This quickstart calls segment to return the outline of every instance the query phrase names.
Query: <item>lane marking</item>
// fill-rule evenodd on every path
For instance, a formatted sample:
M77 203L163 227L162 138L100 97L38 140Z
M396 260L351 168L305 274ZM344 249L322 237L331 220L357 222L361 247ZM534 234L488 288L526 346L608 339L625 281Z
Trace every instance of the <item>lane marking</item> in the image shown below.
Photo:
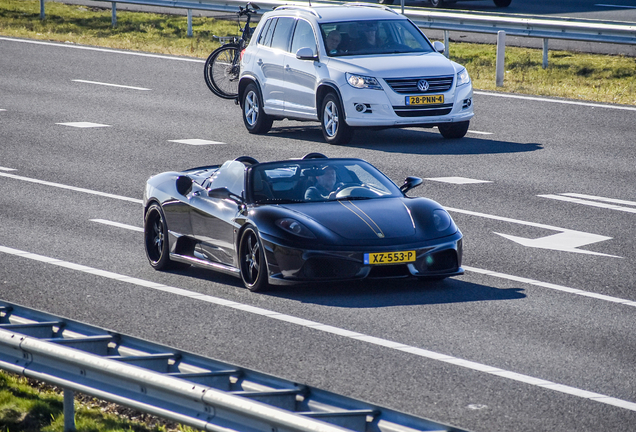
M425 358L439 361L472 370L542 388L621 408L632 411L636 411L636 403L581 389L479 363L405 344L340 328L333 326L265 309L183 289L94 268L16 249L0 246L0 252L77 271L127 283L196 300L210 303L281 321L366 343L411 354Z
M485 132L472 130L468 130L468 134L469 133L484 135L491 135L494 133L490 132Z
M59 47L102 52L120 54L144 57L190 62L205 63L206 60L202 59L189 58L185 57L174 57L165 55L145 53L137 52L123 51L112 49L77 45L69 43L59 43L35 40L17 39L5 37L0 37L0 40L41 45L54 46Z
M0 177L5 177L14 179L43 185L55 187L63 189L95 195L131 202L138 204L142 204L144 202L141 200L117 195L108 193L100 192L88 189L65 185L63 184L45 181L27 177L20 176L12 174L0 172Z
M4 167L0 167L0 171L17 171L16 169Z
M115 87L122 88L137 90L144 91L148 91L152 89L138 87L122 85L106 83L102 82L89 81L85 80L75 79L74 82L93 84L98 85Z
M629 300L595 293L551 283L543 282L536 280L497 272L464 265L462 266L464 270L489 276L513 281L531 285L550 289L597 299L629 306L636 307L636 301ZM139 232L144 232L143 228L101 219L91 219L91 221L97 222L117 227Z
M58 125L68 126L72 127L83 128L87 128L106 127L110 127L110 125L88 122L69 122L67 123L55 123Z
M481 180L473 179L462 177L437 177L435 178L425 178L425 180L429 180L434 181L455 184L467 184L488 183L492 183L492 181Z
M200 139L180 139L178 140L167 140L170 142L178 143L183 144L199 146L200 145L210 145L227 144L223 142L222 142Z
M606 198L570 193L565 194L555 195L550 194L540 195L536 195L540 197L563 201L568 202L595 207L608 209L632 213L636 213L636 208L626 207L619 206L611 203L617 203L636 206L635 202Z
M144 232L144 229L139 227L129 225L107 220L101 219L90 219L90 221L116 227L130 230L140 232Z
M636 111L636 107L616 105L608 105L588 102L552 99L537 97L517 95L513 94L499 93L495 93L480 91L474 91L475 94L490 96L534 101L554 103L585 106L588 107L603 108L623 110Z

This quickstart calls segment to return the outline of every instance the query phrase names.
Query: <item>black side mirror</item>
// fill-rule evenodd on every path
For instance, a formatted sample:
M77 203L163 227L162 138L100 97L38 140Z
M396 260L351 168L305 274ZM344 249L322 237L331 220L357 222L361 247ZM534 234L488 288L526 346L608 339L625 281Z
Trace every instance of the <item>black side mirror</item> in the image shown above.
M221 188L217 188L213 189L208 192L208 196L213 198L222 199L228 199L233 201L239 204L243 204L243 198L229 191L228 187L223 187Z
M421 178L417 177L412 177L410 176L405 179L404 183L400 188L400 190L404 193L422 184L423 180Z
M186 196L192 189L193 180L190 177L186 176L179 176L176 181L176 188L179 194Z

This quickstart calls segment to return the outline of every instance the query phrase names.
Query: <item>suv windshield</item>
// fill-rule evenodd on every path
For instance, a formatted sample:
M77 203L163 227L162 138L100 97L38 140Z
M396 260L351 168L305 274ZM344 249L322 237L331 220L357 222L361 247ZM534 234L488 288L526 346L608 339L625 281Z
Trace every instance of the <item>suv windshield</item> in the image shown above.
M433 47L423 34L409 20L368 20L364 21L351 21L320 24L322 36L328 56L376 55L381 54L410 53L425 53L434 52Z

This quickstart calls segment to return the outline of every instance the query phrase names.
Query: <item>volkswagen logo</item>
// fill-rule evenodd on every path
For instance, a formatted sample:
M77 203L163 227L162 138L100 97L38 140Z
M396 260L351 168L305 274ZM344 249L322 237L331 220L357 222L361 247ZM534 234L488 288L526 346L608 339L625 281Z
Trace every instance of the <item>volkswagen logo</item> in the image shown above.
M429 83L425 80L419 80L417 84L418 89L423 92L426 92L429 88Z

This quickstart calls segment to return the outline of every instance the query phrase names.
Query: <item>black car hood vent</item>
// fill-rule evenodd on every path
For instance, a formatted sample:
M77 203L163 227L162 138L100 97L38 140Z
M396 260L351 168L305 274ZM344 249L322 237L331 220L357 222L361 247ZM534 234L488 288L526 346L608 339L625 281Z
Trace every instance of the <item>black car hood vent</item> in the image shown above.
M368 240L382 238L396 238L415 235L415 229L412 218L407 209L400 199L388 199L350 200L344 200L329 202L295 204L286 208L303 213L318 222L326 228L347 239L356 240Z

